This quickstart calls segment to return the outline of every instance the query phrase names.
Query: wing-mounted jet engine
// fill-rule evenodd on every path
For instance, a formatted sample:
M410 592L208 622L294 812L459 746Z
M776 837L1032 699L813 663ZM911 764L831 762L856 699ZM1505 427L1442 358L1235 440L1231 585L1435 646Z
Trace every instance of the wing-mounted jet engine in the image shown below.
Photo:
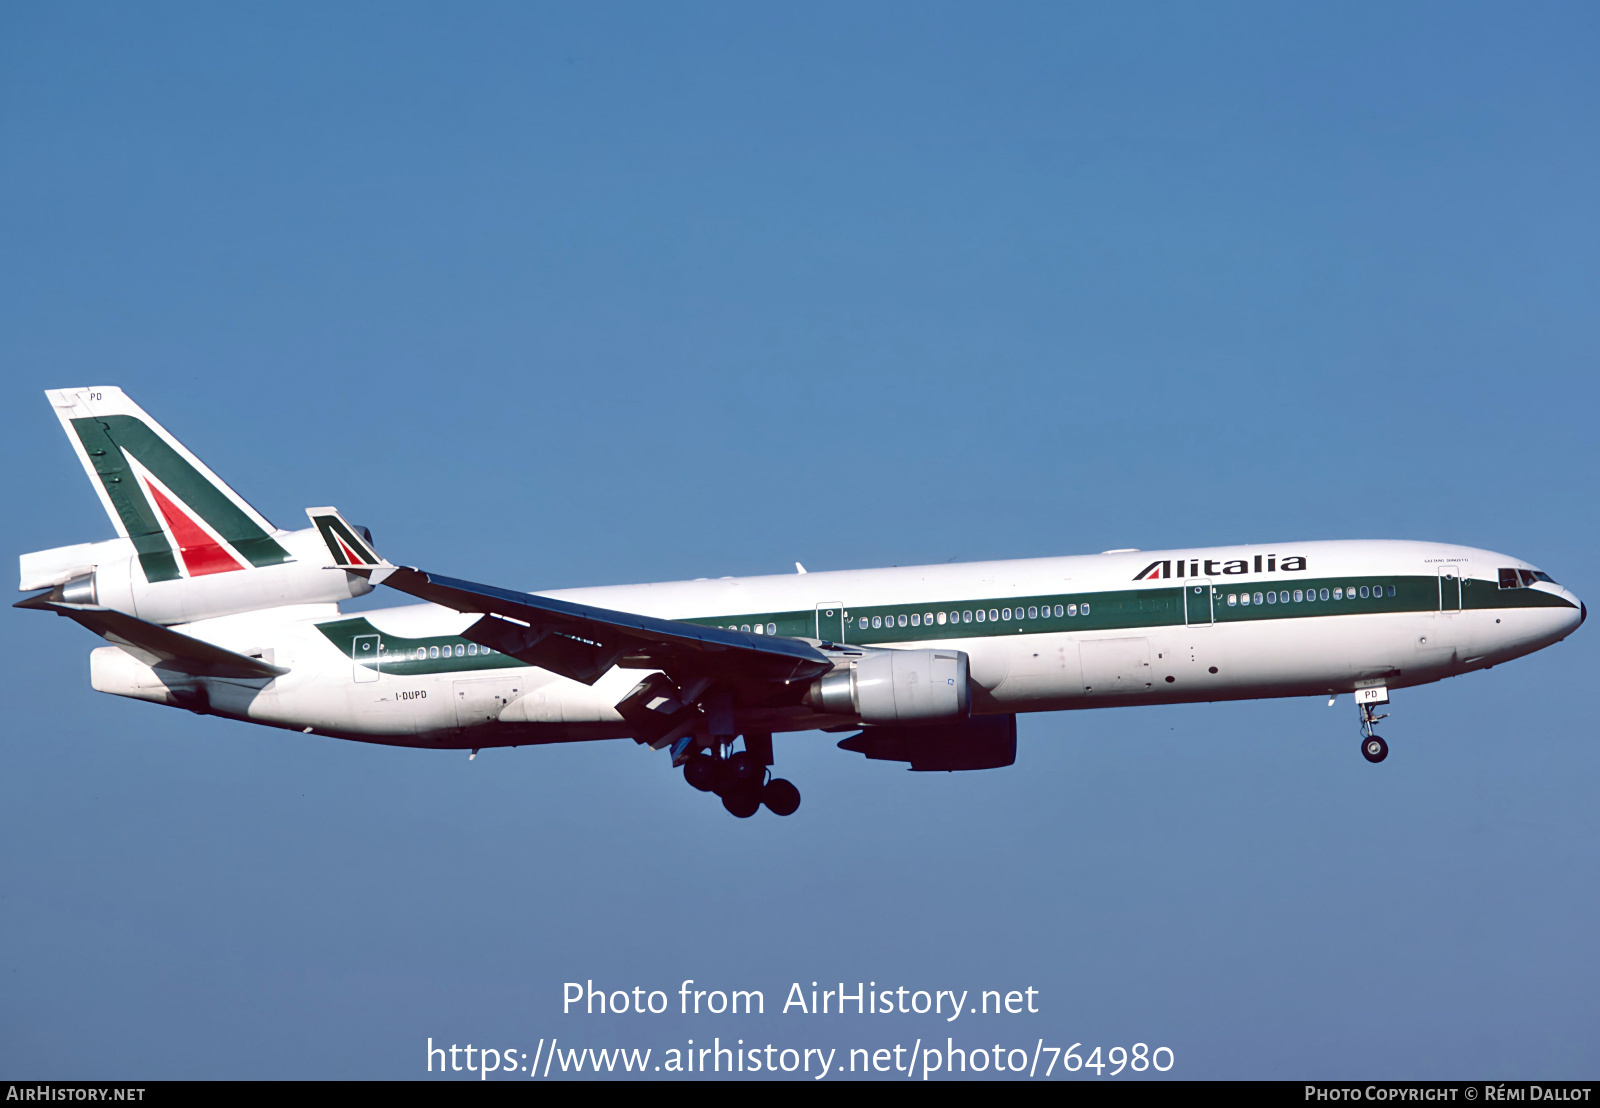
M955 722L905 726L901 725L870 728L837 744L840 749L861 753L869 759L908 762L911 771L965 771L1006 767L1015 763L1017 733L1016 716L1008 714L976 717Z
M852 717L866 723L965 719L970 712L969 659L964 651L929 649L875 649L863 651L810 684L804 702L818 711Z

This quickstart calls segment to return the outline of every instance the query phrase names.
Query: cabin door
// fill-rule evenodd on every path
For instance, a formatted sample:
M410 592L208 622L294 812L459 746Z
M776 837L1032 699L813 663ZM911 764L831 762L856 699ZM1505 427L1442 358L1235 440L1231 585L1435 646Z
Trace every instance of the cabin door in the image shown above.
M821 640L842 644L845 640L843 624L843 603L834 602L816 605L816 637Z
M1462 605L1460 572L1457 566L1440 566L1438 570L1440 594L1440 611L1447 613L1460 612Z
M358 683L375 682L379 679L380 636L376 634L357 635L352 643L353 678Z

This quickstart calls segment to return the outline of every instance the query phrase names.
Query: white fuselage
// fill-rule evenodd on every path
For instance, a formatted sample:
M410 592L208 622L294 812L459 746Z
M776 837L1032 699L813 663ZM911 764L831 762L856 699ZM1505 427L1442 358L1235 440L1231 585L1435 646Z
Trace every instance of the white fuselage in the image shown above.
M1541 649L1571 634L1586 614L1578 598L1548 579L1502 588L1501 570L1534 571L1520 559L1466 547L1405 541L1344 541L1097 555L572 589L541 594L622 611L870 647L951 647L969 654L974 714L1341 693L1369 686L1405 687L1483 668ZM174 679L112 646L94 651L92 670L95 689L162 703L194 704L185 690L203 684L208 710L245 720L376 742L418 746L479 747L619 737L629 732L614 706L646 674L617 668L588 686L464 643L459 635L479 617L425 604L345 615L330 603L264 611L185 625L181 631L240 653L258 655L290 672L273 680ZM848 726L853 721L797 707L768 710L740 724L769 731Z

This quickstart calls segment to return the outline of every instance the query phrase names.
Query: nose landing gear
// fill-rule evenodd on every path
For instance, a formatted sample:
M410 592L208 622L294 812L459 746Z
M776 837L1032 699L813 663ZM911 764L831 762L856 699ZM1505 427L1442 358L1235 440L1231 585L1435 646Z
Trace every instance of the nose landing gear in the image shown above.
M1355 698L1360 716L1360 726L1363 736L1361 747L1363 757L1370 763L1376 764L1385 760L1388 755L1388 746L1384 739L1374 732L1374 725L1380 720L1387 718L1387 713L1377 713L1376 708L1389 702L1387 689L1383 687L1356 689Z
M713 792L720 797L726 810L737 818L750 818L764 805L777 816L789 816L799 808L801 798L799 790L786 779L771 777L769 768L772 763L771 734L745 735L745 750L729 752L733 740L722 742L712 741L707 749L690 755L684 763L684 776L688 784L701 791Z

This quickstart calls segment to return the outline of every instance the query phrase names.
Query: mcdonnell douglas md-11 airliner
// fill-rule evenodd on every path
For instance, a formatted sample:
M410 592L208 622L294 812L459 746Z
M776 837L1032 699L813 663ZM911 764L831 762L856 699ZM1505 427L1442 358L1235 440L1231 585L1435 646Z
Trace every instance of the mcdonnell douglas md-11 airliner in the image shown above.
M370 533L331 508L308 508L309 528L277 529L115 386L50 390L47 396L117 532L117 538L21 555L21 607L56 611L109 641L90 655L94 689L207 714L369 743L458 750L622 738L668 752L691 786L717 794L732 815L792 814L801 800L795 785L771 774L774 731L854 731L839 747L925 771L999 768L1015 762L1017 713L1149 704L1354 694L1366 760L1383 762L1388 746L1373 728L1391 691L1489 667L1560 642L1587 618L1584 603L1540 569L1518 558L1469 547L1415 541L1326 541L809 573L717 579L524 593L392 564L376 553ZM338 604L383 586L424 603L344 615Z

